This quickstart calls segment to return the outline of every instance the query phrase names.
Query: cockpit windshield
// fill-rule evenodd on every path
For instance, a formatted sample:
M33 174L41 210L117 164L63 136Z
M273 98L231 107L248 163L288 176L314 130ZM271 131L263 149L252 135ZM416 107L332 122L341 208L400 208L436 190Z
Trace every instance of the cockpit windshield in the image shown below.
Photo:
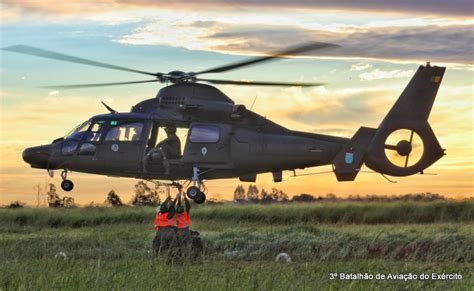
M77 126L72 130L65 136L65 139L68 139L81 140L81 139L91 124L91 120L88 120L84 122Z

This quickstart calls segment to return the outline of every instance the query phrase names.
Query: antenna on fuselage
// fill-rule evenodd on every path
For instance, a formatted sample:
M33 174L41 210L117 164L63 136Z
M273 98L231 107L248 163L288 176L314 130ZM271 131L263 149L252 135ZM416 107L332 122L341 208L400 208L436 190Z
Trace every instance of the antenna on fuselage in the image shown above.
M107 110L109 110L110 113L115 114L119 112L113 109L102 101L100 102L105 106Z
M255 103L258 97L258 95L256 95L254 99L250 108L250 110L252 110Z

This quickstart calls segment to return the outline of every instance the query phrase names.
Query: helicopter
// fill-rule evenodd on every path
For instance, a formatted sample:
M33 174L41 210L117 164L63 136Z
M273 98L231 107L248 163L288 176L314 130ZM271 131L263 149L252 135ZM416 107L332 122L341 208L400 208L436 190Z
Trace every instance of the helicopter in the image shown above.
M52 178L55 170L61 170L62 190L71 191L75 185L68 178L68 173L74 171L118 177L128 177L149 180L165 180L180 189L184 186L176 181L186 180L186 195L199 204L206 201L204 181L213 179L236 178L246 182L255 182L258 174L272 172L273 182L282 182L282 171L292 171L296 177L296 169L330 165L338 181L354 181L363 165L380 174L399 177L421 173L445 154L428 122L429 115L446 68L428 64L420 66L393 106L377 128L361 126L352 137L341 137L288 129L235 102L212 84L225 84L255 86L294 86L307 87L325 85L321 83L257 82L200 78L204 74L225 72L310 51L335 48L334 44L318 42L314 42L268 55L249 58L241 61L196 72L172 71L168 73L154 73L90 60L25 45L8 46L2 50L57 60L153 76L150 80L124 82L51 86L45 87L59 90L156 82L168 84L153 97L135 104L128 113L119 113L103 102L109 113L94 116L79 125L63 137L56 139L50 144L26 148L23 152L23 160L33 168L46 169ZM170 124L175 128L187 130L183 153L171 158L163 155L156 160L149 156L161 144L156 142Z

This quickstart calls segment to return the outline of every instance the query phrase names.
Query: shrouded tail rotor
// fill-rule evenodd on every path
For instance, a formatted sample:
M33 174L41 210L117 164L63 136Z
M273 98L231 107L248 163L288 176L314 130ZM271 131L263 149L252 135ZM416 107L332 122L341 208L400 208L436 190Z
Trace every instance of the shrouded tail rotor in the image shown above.
M418 70L378 128L367 151L366 165L375 171L394 176L406 176L421 172L442 157L444 153L431 127L427 121L445 71L444 67L431 66L428 62L427 66L420 66Z
M413 130L405 129L400 129L391 133L387 138L385 142L385 154L388 160L395 166L405 168L413 166L421 160L423 153L423 141L419 135Z

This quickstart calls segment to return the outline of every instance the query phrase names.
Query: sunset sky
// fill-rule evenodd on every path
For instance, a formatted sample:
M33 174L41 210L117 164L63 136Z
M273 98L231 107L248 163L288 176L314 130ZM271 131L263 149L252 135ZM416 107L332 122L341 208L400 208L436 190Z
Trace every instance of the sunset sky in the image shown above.
M431 175L418 175L395 179L397 183L391 184L378 174L361 173L354 182L338 183L333 173L292 178L290 172L284 172L284 182L275 184L267 174L257 176L257 186L269 190L274 186L290 194L310 193L317 195L332 193L343 196L354 194L377 194L390 195L425 192L439 193L452 198L473 197L474 155L473 115L474 79L474 4L471 0L370 1L320 0L312 1L248 0L166 1L139 0L65 1L41 0L5 0L0 3L0 47L25 44L76 56L153 72L166 72L174 70L197 71L311 41L336 43L342 48L277 61L208 77L243 80L321 82L328 85L309 89L223 86L217 86L237 103L249 107L258 95L253 110L287 128L350 137L361 126L377 127L418 67L430 61L432 65L448 66L429 120L447 155L427 170ZM144 80L141 75L86 66L0 51L0 140L0 205L19 200L36 206L36 185L43 187L50 181L60 185L59 173L51 180L43 170L32 169L20 158L24 148L47 143L66 134L70 129L94 115L107 112L100 102L104 101L118 111L125 112L141 100L153 97L164 85L155 83L124 86L59 91L38 88L49 85ZM76 188L68 194L81 204L104 201L109 190L114 188L125 201L129 201L137 180L76 173L69 175ZM230 199L239 180L208 181L209 198ZM300 174L328 171L330 167L305 169Z

